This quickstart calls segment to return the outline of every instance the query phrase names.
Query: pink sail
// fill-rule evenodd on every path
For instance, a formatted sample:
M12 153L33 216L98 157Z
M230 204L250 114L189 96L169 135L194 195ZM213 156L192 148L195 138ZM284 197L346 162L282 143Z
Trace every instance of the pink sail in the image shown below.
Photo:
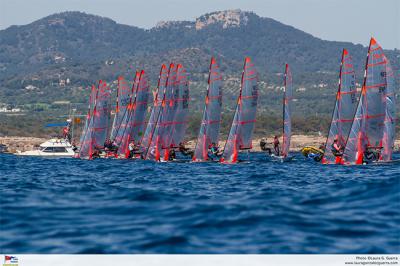
M95 149L102 149L107 136L108 136L109 124L111 113L111 93L110 89L104 81L100 80L97 88L93 111L86 132L84 132L84 139L81 144L79 155L80 158L87 158L91 159L93 153Z
M149 88L147 76L146 77L145 73L143 69L142 71L137 73L135 80L134 92L134 96L128 108L128 113L127 117L128 125L118 150L118 156L128 158L129 154L128 148L129 142L133 141L137 145L139 145L142 138L145 125L145 118L147 107L148 100L149 96Z
M146 125L145 118L149 97L149 82L144 70L140 71L140 77L132 107L132 129L130 133L130 139L135 141L136 144L140 144L140 142L144 133L145 125Z
M168 160L168 150L171 143L171 132L172 126L174 119L175 114L174 99L174 95L176 92L176 88L175 84L176 78L176 67L172 62L169 67L168 74L165 91L162 102L160 112L155 129L151 138L151 141L147 150L146 154L145 159L160 161L162 157L163 160Z
M188 123L187 119L189 112L189 103L190 99L189 94L189 83L186 71L181 64L178 64L176 70L176 81L175 85L176 93L174 96L174 105L175 113L172 125L171 134L171 142L169 146L171 148L177 148L183 140L186 131L187 123Z
M252 137L254 126L256 119L256 113L258 98L257 73L255 67L248 56L245 60L242 76L240 94L237 101L237 105L234 117L229 134L228 138L225 145L224 152L220 160L221 162L228 163L236 163L238 160L238 154L240 150L252 149Z
M134 81L132 87L129 91L129 99L127 105L123 114L122 115L120 126L118 130L114 139L111 139L118 148L117 153L118 157L125 157L126 151L128 148L129 141L130 139L130 135L132 124L131 120L132 116L132 112L133 98L135 94L139 82L140 76L140 72L136 70Z
M168 71L165 65L163 64L160 71L157 88L154 94L154 98L152 110L147 125L145 132L140 143L141 149L145 155L151 142L153 134L155 130L160 113L162 108L161 107L165 93L167 77L168 77Z
M322 160L322 163L327 164L341 163L341 157L334 155L335 151L332 151L332 146L336 138L339 147L346 147L347 138L349 135L352 124L355 111L357 107L355 79L355 74L352 59L347 50L343 49L339 75L339 82L335 105L328 135L325 146L325 153Z
M121 133L125 130L126 126L124 119L127 113L128 106L130 101L131 91L127 83L121 75L118 79L116 106L114 119L110 136L110 138L113 142L120 143L122 140L122 134Z
M111 112L111 91L109 86L107 86L106 82L100 80L98 90L97 96L96 103L93 113L93 123L92 132L93 146L97 148L104 148L104 143L109 133L109 127Z
M283 136L282 151L282 155L284 158L288 156L290 146L291 134L291 127L292 129L291 122L291 104L293 97L293 88L292 75L288 64L285 65L284 85L285 91L284 90L283 107Z
M383 148L380 159L383 161L391 161L392 159L393 150L395 138L396 111L396 105L395 98L396 100L395 89L395 82L394 73L389 61L386 57L385 60L387 61L386 68L386 85L387 83L385 99L386 109L384 125L384 130L382 142L382 146Z
M95 104L97 89L93 84L91 87L91 91L89 97L89 102L88 107L85 124L81 134L79 151L78 152L76 157L81 158L89 158L91 154L90 152L91 150L91 144L92 142L91 137L91 133L92 115Z
M353 122L342 158L344 164L362 164L364 154L366 147L376 148L379 149L382 144L386 111L386 69L387 61L382 49L373 37L371 38L366 63L363 85L361 95Z
M222 77L215 59L211 58L208 81L207 93L205 99L205 106L201 125L193 157L193 161L208 161L208 150L211 144L214 143L218 146L219 138L219 134L221 118L222 100Z

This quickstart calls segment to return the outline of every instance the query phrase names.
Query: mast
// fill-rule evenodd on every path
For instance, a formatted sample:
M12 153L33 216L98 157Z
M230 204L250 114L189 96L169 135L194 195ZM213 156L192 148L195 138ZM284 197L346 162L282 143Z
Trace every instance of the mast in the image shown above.
M285 65L284 85L285 91L284 90L283 105L283 134L282 155L283 157L287 157L289 152L291 136L291 104L293 91L292 90L292 75L288 64Z

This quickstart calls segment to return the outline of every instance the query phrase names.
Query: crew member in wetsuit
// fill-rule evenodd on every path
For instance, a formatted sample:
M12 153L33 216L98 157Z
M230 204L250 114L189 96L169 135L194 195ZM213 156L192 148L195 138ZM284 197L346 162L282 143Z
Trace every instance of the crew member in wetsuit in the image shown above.
M132 140L129 144L128 146L129 154L128 158L133 158L135 154L141 154L140 149L140 147L139 146L135 144L134 140Z
M190 148L186 148L184 143L182 142L180 142L178 147L179 153L180 151L183 155L187 156L191 156L192 157L194 153L194 151L189 149Z
M213 156L220 157L222 155L222 151L220 151L219 146L215 143L214 142L210 144L208 148L208 152Z
M175 149L170 149L169 152L169 160L171 161L176 159L176 154Z
M72 145L72 149L75 153L78 149L75 139L72 141L71 147Z
M279 137L275 135L274 138L273 142L275 155L278 156L280 155L280 143L278 138Z
M334 139L334 141L331 146L331 150L333 155L336 156L342 156L343 154L343 147L340 146L338 142L338 139Z
M113 142L109 139L106 139L105 143L104 144L104 150L105 152L116 153L118 149L118 148L115 142Z
M112 144L110 139L106 139L106 141L104 143L104 149L105 151L109 151L112 145Z
M376 152L372 150L372 148L367 145L369 144L366 144L364 149L363 158L363 163L366 164L373 162L378 160L379 156Z
M100 151L99 147L94 147L93 154L92 152L91 158L93 159L100 158Z
M263 137L260 141L260 147L262 151L266 151L270 156L272 152L271 153L271 148L267 147L267 143L268 144L266 139L264 138Z

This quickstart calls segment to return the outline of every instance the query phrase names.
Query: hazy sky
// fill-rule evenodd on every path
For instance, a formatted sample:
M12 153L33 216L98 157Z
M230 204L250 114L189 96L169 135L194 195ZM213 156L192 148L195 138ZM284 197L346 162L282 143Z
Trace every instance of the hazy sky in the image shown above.
M197 1L191 0L108 0L0 0L0 29L4 29L12 25L24 25L51 14L63 11L79 11L109 17L119 23L138 26L144 28L152 28L159 20L193 20L200 15L213 11L238 8L248 11L253 11L262 17L269 17L302 30L322 39L342 41L349 41L367 46L370 36L374 36L383 47L389 49L400 48L400 0L201 0Z

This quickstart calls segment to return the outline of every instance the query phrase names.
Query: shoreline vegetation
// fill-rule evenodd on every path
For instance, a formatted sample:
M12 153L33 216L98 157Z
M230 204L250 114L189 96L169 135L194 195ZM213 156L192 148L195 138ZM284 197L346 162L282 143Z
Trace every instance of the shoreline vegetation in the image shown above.
M31 150L38 147L42 143L49 139L48 138L36 137L7 136L6 136L0 138L0 144L4 144L8 146L9 153L14 153L18 150L23 151ZM323 143L325 144L326 136L310 135L292 135L291 141L291 145L290 150L296 152L300 151L303 147L307 146L311 146L318 147ZM252 141L253 145L252 151L258 152L261 151L259 144L261 138L257 137ZM400 151L400 138L395 139L394 151L396 152ZM197 143L195 139L186 142L187 147L193 149ZM268 144L273 141L273 136L271 135L266 136ZM225 140L219 142L220 147L224 148ZM281 143L283 138L280 138ZM272 144L269 145L272 147Z

